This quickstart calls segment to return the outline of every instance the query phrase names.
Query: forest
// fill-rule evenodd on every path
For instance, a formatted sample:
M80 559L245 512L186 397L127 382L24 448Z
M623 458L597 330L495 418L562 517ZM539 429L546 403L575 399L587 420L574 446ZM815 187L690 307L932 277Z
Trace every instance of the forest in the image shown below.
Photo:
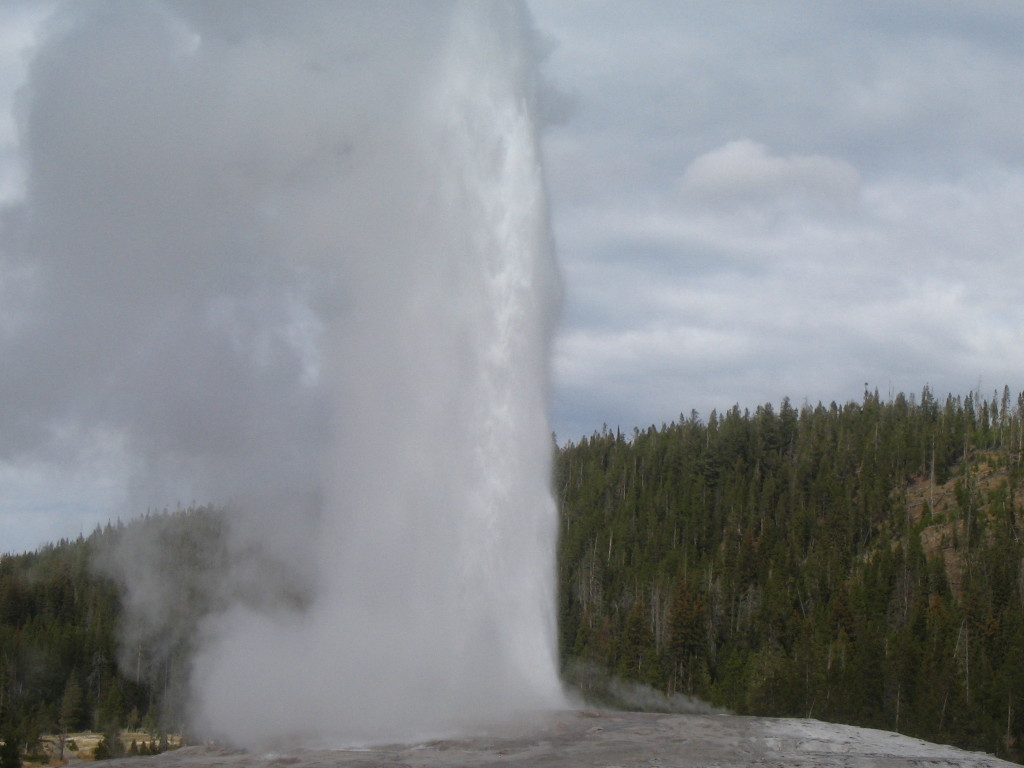
M687 693L740 714L807 717L890 730L992 753L1020 762L1024 757L1024 490L1021 485L1024 438L1024 394L1012 400L1008 388L986 400L975 393L938 402L927 387L918 397L899 394L884 401L866 390L862 402L795 407L790 402L687 419L627 435L606 429L558 451L555 480L562 525L559 552L561 649L563 660L578 658L664 691Z
M865 393L861 402L794 407L790 402L682 417L676 422L625 433L607 428L556 449L553 486L562 519L558 554L560 651L568 683L586 689L588 682L572 676L578 662L670 694L684 693L736 713L804 717L887 729L1024 761L1024 394L947 396L939 401L926 386L919 395ZM0 739L31 755L41 735L86 729L111 734L127 728L165 735L185 727L181 704L195 622L205 609L197 583L216 577L224 522L220 510L194 507L96 529L90 536L53 544L30 553L0 555ZM123 643L121 595L106 560L112 546L139 536L160 543L161 565L180 594L162 609L183 612L172 642L137 635Z
M104 734L100 752L106 757L118 757L127 747L118 736L122 731L144 732L152 738L136 747L138 754L155 753L170 744L169 734L181 734L185 728L184 695L198 622L213 606L201 582L217 578L224 566L224 511L206 507L190 507L96 528L88 537L57 542L30 553L0 555L0 738L5 746L16 744L26 758L43 758L42 734L58 737L83 730ZM174 586L157 610L169 619L160 636L127 630L123 607L122 580L113 554L120 547L140 546L144 538L150 545L145 550L159 552L159 561L152 564L161 577ZM6 760L0 754L0 768L19 764L13 753Z

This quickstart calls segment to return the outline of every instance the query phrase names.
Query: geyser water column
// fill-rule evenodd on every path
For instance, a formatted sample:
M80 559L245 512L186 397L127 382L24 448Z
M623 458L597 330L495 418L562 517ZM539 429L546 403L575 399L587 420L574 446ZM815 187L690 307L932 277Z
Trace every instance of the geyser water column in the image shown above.
M195 681L201 722L215 733L243 741L306 733L352 741L414 739L507 719L517 713L564 706L556 659L554 556L557 522L550 486L552 446L547 416L549 344L559 296L534 117L538 100L535 45L525 7L518 2L360 5L354 14L370 33L357 55L375 58L373 66L357 61L359 78L348 81L350 101L335 167L322 169L320 184L279 202L291 221L288 246L312 266L328 290L325 371L336 393L335 450L325 458L325 506L308 553L317 555L320 583L307 612L282 616L239 609L206 627L214 641L198 663ZM408 12L417 18L392 25L392 16Z

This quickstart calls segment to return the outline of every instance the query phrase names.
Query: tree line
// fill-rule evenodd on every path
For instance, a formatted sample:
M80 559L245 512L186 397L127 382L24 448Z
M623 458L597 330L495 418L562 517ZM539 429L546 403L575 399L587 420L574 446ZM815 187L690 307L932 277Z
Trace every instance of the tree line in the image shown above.
M148 732L153 738L136 745L136 754L151 754L168 747L168 733L181 733L185 725L184 699L196 625L208 607L195 582L216 576L225 523L221 509L191 507L174 513L162 512L128 522L98 527L87 537L60 541L29 553L0 555L0 739L6 752L3 768L14 765L19 754L42 758L42 734L55 735L63 752L66 734L81 731L104 733L97 757L115 757L127 752L118 734L123 730ZM120 547L153 538L151 550L161 553L160 572L174 587L156 611L174 613L173 636L126 643L128 637L137 638L139 634L126 632L123 599L114 564Z
M625 434L606 429L556 450L553 482L562 520L558 551L560 648L565 670L596 669L673 694L687 694L741 714L807 717L887 729L1024 760L1024 394L1012 399L1008 388L985 399L977 393L938 400L927 387L918 395L881 397L867 390L860 402L734 408ZM195 625L209 609L201 584L216 579L224 557L224 512L194 507L96 529L90 536L46 546L33 553L0 555L0 740L29 755L43 733L64 734L86 729L105 733L113 750L119 729L139 729L155 734L180 733ZM111 551L141 545L159 554L161 574L177 588L157 610L172 614L173 634L126 630L125 606L110 564Z
M690 694L742 714L806 717L887 729L1024 760L1024 490L1021 485L1024 438L1024 394L1012 399L1008 388L986 399L975 393L938 400L927 387L919 396L899 394L886 401L866 390L862 402L795 407L788 401L701 418L695 413L669 424L625 434L605 429L557 451L555 487L561 510L559 620L562 662L581 659L664 691Z

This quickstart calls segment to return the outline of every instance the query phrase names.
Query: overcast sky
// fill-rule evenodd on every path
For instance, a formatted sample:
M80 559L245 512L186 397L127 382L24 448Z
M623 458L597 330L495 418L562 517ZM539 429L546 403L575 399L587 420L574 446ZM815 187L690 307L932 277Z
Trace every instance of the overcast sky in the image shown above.
M937 395L1022 388L1024 300L1024 5L1015 0L867 2L602 2L598 0L531 1L537 26L551 44L544 71L559 91L543 141L555 232L565 291L563 318L555 346L552 426L562 444L607 426L628 431L738 404L744 409L789 397L796 404L860 399L865 383L881 392L918 392L927 383ZM126 468L114 433L92 434L89 452L78 447L63 458L17 447L19 436L8 429L0 464L0 552L87 531L125 501ZM14 116L25 102L16 96L50 4L18 1L0 4L0 194L12 204L23 191L24 154ZM0 256L0 340L18 335L18 291L32 281L23 264ZM20 403L0 401L0 431ZM112 57L103 76L117 78L117 57Z

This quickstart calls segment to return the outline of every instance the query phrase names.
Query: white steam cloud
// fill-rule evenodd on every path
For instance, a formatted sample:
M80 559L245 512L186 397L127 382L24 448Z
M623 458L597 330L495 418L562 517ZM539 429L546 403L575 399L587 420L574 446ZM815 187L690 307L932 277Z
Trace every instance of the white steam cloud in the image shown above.
M548 484L552 444L547 420L549 344L558 296L534 116L543 109L535 40L523 5L511 2L70 2L54 16L23 93L20 135L26 154L26 197L4 214L0 281L5 327L0 395L11 408L0 434L0 458L75 461L97 441L122 447L136 505L197 498L235 508L228 549L250 568L246 600L203 621L192 689L196 725L216 735L249 742L305 733L360 740L409 738L563 703L556 667L553 555L557 520ZM152 609L160 584L128 569L132 604ZM267 578L268 601L253 597L252 579Z

